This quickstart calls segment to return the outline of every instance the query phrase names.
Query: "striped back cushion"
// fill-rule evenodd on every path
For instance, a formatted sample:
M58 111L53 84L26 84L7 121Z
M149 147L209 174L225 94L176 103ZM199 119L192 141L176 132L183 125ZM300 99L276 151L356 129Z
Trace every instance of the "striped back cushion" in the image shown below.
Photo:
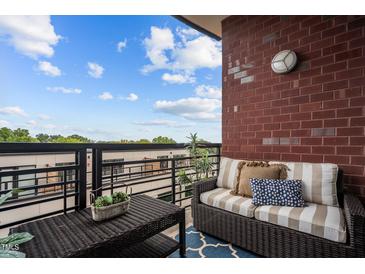
M336 185L338 173L338 166L334 164L326 163L315 163L293 162L269 162L272 163L279 163L284 164L288 167L287 174L288 175L287 180L302 180L304 185L304 200L308 202L332 206L339 206L337 195Z
M221 156L219 173L217 181L217 186L223 188L229 189L233 189L235 185L237 180L239 164L243 162L242 160L238 160L224 157L222 157Z

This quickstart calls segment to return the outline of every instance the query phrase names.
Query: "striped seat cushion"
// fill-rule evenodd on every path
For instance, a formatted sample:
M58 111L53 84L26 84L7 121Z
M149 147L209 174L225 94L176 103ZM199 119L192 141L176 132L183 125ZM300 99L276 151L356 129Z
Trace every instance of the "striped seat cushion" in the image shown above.
M229 158L223 157L221 157L220 164L219 174L217 180L217 187L231 189L233 189L236 183L239 172L240 163L244 163L243 162L242 160L237 160Z
M254 217L254 211L256 207L252 203L252 199L240 196L230 194L231 190L222 188L216 188L216 189L202 193L200 197L200 201L204 204L222 209L251 218Z
M327 239L333 241L345 243L346 241L346 228L343 214L341 209L337 207L308 203L304 208L300 208L281 206L259 206L255 211L255 218L259 220L279 225Z
M338 166L334 164L326 163L315 163L293 162L278 162L269 162L269 164L276 163L284 164L288 167L287 174L287 179L289 180L298 179L303 181L304 199L305 201L324 205L335 206L339 206L337 197L336 184L338 172Z

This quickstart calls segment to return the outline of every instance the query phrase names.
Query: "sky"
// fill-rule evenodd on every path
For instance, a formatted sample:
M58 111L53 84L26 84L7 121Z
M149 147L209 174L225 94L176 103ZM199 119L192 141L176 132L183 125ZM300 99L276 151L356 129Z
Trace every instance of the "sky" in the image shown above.
M197 132L199 137L214 142L221 142L221 43L198 32L170 16L0 16L0 127L25 128L33 135L41 133L69 135L78 134L97 140L107 141L125 139L153 138L160 135L170 137L179 142L186 142L188 134Z

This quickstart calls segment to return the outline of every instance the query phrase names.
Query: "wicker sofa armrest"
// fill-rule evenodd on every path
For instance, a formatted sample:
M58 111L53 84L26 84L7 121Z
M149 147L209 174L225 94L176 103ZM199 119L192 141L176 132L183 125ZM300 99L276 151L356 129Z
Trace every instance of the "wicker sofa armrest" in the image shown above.
M205 192L215 189L216 187L217 178L215 177L216 178L211 178L207 180L195 182L192 187L193 191L193 194L191 202L192 214L194 221L194 226L198 228L198 224L197 222L198 218L196 216L196 212L198 205L200 202L200 195Z
M192 202L197 204L198 203L200 202L200 195L205 192L208 191L215 189L216 187L217 178L215 177L216 178L211 178L207 180L201 181L200 181L193 183L193 193Z
M215 189L216 187L217 177L206 180L193 183L193 195L196 197L200 197L200 194L205 192L208 191Z
M346 192L344 195L344 212L349 233L350 237L350 245L355 247L357 249L362 249L365 254L365 209L360 200L355 196Z

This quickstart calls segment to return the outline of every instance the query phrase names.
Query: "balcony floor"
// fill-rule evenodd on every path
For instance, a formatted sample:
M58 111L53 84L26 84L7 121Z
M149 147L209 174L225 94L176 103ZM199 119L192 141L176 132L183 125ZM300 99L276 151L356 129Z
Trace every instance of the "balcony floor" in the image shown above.
M174 236L178 235L179 230L179 226L177 225L174 226L168 229L163 232L164 234L170 237L176 237ZM186 228L192 225L193 222L191 212L191 208L189 207L190 208L186 208L185 213L185 218Z

